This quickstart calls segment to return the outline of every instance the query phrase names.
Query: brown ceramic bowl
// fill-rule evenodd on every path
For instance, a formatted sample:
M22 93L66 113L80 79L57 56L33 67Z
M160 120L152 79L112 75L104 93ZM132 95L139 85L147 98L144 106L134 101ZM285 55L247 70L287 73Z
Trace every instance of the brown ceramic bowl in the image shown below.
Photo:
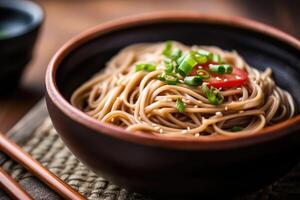
M298 109L300 105L299 97L300 93L300 42L294 38L278 30L259 23L239 18L222 18L203 15L196 13L168 12L161 12L127 18L99 25L73 39L63 46L55 55L49 65L46 76L47 98L48 110L54 125L61 137L73 153L85 164L97 173L117 184L141 192L162 196L166 195L179 197L189 195L235 195L253 191L274 181L287 172L298 162L300 145L300 116L298 115L287 121L266 128L254 135L236 138L222 138L217 140L192 138L184 139L158 137L143 133L133 133L112 125L102 123L91 118L75 108L69 102L70 96L73 91L96 72L102 69L107 61L122 48L133 43L172 40L177 40L187 44L217 45L225 49L236 49L253 66L262 69L268 66L273 68L275 78L280 86L290 91L295 98Z

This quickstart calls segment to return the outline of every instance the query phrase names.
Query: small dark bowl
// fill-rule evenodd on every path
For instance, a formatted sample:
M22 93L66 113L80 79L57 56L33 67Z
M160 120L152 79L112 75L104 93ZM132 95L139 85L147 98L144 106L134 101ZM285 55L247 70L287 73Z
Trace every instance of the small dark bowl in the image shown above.
M69 102L72 91L97 72L102 69L107 61L122 48L133 43L172 40L177 40L189 44L216 45L226 49L236 49L251 65L261 69L268 67L272 67L278 84L289 91L295 98L297 106L300 107L299 95L300 91L300 42L294 38L278 30L259 23L239 18L224 18L208 16L195 13L169 12L164 12L127 18L100 25L74 38L60 49L49 64L46 76L47 98L48 111L55 127L66 144L75 155L85 164L97 173L119 185L124 186L133 190L159 196L187 197L187 195L235 195L250 192L271 183L286 173L298 162L300 145L300 116L298 115L291 119L266 128L254 135L236 138L207 139L190 138L186 139L158 137L143 133L133 133L112 125L102 123L86 115L72 106Z
M31 60L33 48L41 25L44 17L42 8L34 3L29 1L21 0L1 0L0 3L0 86L0 92L6 91L12 89L16 87L18 83L24 68L29 61Z

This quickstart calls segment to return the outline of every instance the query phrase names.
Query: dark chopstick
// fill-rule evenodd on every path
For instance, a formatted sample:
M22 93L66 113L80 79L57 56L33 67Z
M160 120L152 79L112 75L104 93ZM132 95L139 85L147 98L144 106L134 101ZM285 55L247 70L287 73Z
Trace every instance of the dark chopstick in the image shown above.
M15 180L7 173L0 167L0 185L7 194L12 198L16 200L34 200L30 196Z
M20 147L18 145L11 141L7 138L0 131L0 150L2 151L23 166L29 171L55 191L61 196L65 199L76 200L82 200L87 199L84 197L67 184L60 179L55 175L44 167L37 161L34 159L26 152Z

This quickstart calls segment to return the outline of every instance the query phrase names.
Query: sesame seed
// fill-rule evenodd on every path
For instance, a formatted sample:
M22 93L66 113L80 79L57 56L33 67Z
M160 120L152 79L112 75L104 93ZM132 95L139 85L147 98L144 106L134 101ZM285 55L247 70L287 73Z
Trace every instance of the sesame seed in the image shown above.
M242 90L242 88L238 87L239 88L235 88L238 90Z
M154 127L155 130L160 130L160 127L156 126L158 127Z
M226 107L225 105L225 111L229 110L228 109L227 105Z
M239 113L243 113L245 111L242 110L240 111L239 112Z
M158 124L152 123L152 126L156 126Z
M187 130L182 130L181 132L184 134L188 133L187 132Z
M222 80L221 78L217 76L216 79L217 80L219 81Z
M241 98L240 96L239 101L242 101L242 97Z
M227 82L229 80L225 78L224 81L225 82Z
M241 77L237 75L234 77L237 79L241 79Z
M188 132L190 129L189 125L187 128Z
M163 133L163 129L161 129L158 131L162 134Z
M114 122L115 119L113 118L111 118L111 122Z
M194 108L198 108L198 106L196 105L194 105Z
M222 112L219 111L215 113L217 116L223 116Z
M201 134L197 133L196 132L195 137L199 137L200 135Z

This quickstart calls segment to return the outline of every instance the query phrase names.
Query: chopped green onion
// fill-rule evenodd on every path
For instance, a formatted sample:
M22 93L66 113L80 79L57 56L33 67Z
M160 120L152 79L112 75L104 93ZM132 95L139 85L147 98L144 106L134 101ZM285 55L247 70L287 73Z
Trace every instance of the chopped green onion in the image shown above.
M199 76L188 76L184 78L184 82L186 85L193 86L198 86L202 84L203 82L202 78Z
M183 113L185 110L185 106L181 99L182 98L177 98L176 103L176 109L181 113Z
M231 128L231 132L237 132L242 130L242 127L238 126L234 126Z
M207 58L208 57L204 56L198 54L195 54L195 59L199 64L203 64L207 62Z
M199 52L198 53L201 55L205 56L210 60L214 59L213 58L213 53L210 52L202 49L201 49L197 51Z
M156 66L152 64L147 64L146 63L145 68L144 70L150 72L156 70Z
M176 48L171 54L171 56L170 56L172 60L176 60L181 57L182 53L182 51L180 49Z
M187 76L193 69L198 63L193 57L191 53L188 54L187 53L183 59L181 56L179 66L177 70L179 74L183 76Z
M203 79L207 79L211 76L210 75L207 71L203 69L199 69L198 71L197 69L197 75L201 77Z
M165 82L169 85L176 85L179 81L178 77L175 75L167 74L163 77L165 78Z
M135 70L136 72L144 70L144 64L138 64L135 66Z
M203 84L201 90L202 88L202 92L205 94L207 94L208 93L210 89L208 88L207 84Z
M220 74L231 74L233 69L231 65L227 64L216 65L214 64L210 64L209 67L210 72Z
M221 63L222 61L221 56L217 54L213 54L211 61L218 63Z
M181 50L178 48L176 48L173 52L172 49L172 43L171 41L167 41L165 44L165 47L162 53L163 53L163 55L169 58L174 61L178 61L176 60L179 59L182 55L182 50Z
M146 64L142 63L140 64L136 64L135 69L136 72L144 70L145 71L151 72L152 71L156 70L156 66L152 64Z
M207 62L208 61L207 56L203 55L200 54L194 51L190 51L190 53L193 57L199 64L203 64Z
M164 55L167 57L170 57L172 53L172 42L170 41L166 41L165 43L165 47L162 53Z
M160 75L156 78L159 80L163 81L169 85L175 85L179 82L179 78L174 74L170 74L164 73Z
M181 62L182 64L182 62L184 59L188 54L189 53L185 53L185 54L178 58L176 62L177 62L178 66Z
M210 89L205 83L204 85L203 83L202 88L203 93L205 93L209 102L214 105L218 105L222 103L224 99L224 98L221 93L217 89L212 87Z
M231 65L227 64L223 64L223 65L225 68L225 73L227 74L231 74L233 70L233 67Z
M163 74L159 74L157 77L157 79L161 81L165 81L164 74L165 76L164 72Z
M168 60L164 60L165 70L166 73L172 73L174 69L174 67L172 61Z

